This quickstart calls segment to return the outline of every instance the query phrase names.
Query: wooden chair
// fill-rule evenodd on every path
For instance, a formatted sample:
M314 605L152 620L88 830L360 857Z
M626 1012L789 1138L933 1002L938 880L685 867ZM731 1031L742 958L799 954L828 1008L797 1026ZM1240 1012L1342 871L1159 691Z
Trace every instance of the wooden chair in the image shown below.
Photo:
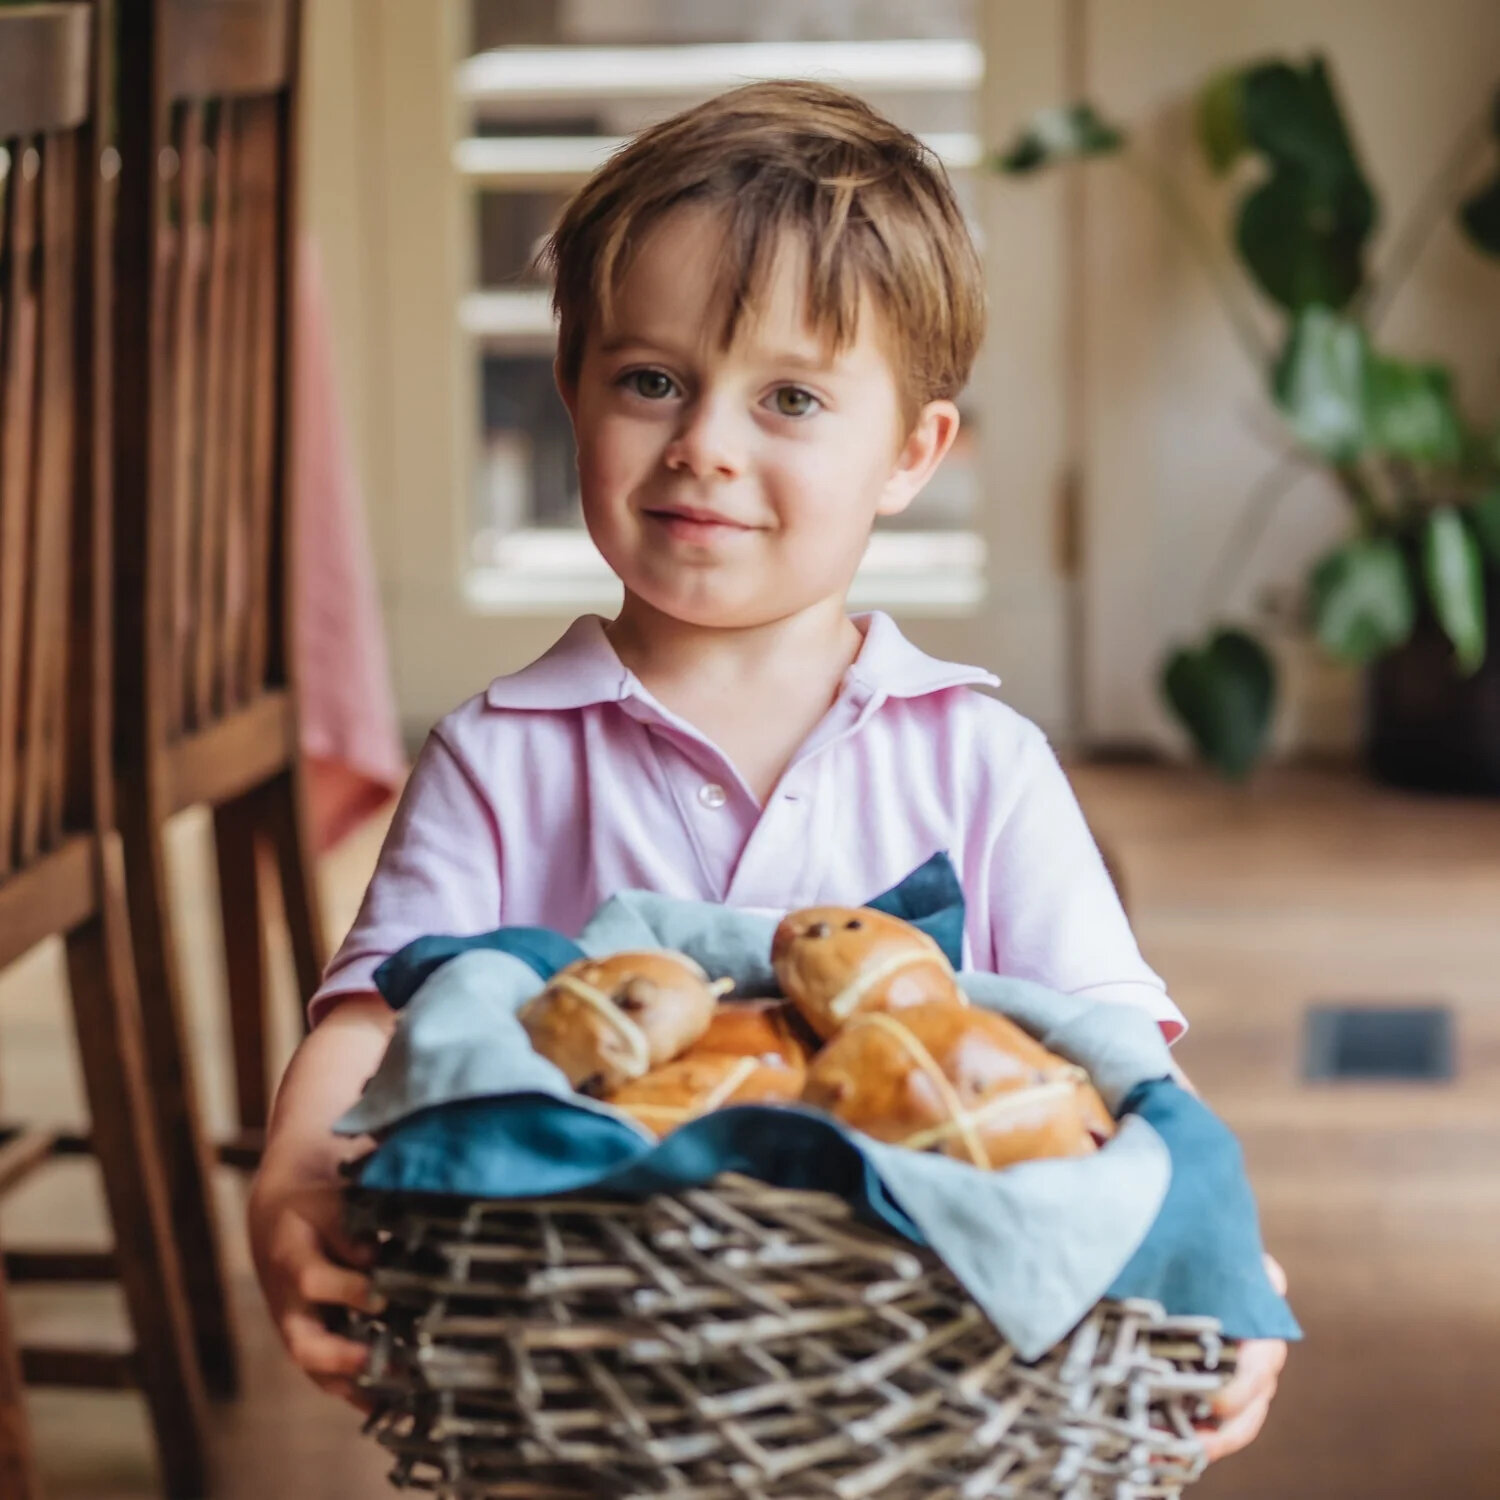
M202 1167L197 1097L188 1061L163 843L168 818L196 803L213 808L241 1137L231 1159L255 1159L266 1123L270 1093L266 1038L269 876L276 873L302 997L316 986L325 957L305 828L291 647L288 485L295 125L299 8L295 0L121 0L119 89L123 160L117 245L118 274L132 294L116 301L116 351L123 378L115 388L118 654L116 764L131 913L153 1085L172 1152L168 1167L174 1210L197 1246L212 1245L215 1230ZM233 1391L235 1375L218 1255L204 1251L186 1267L200 1355L211 1390Z
M136 1337L133 1350L14 1348L0 1283L0 1495L27 1498L37 1494L21 1401L21 1382L114 1388L139 1384L150 1406L167 1494L187 1500L204 1492L203 1397L146 1073L110 765L110 547L107 472L107 360L109 155L103 137L106 69L90 58L93 38L109 35L106 10L90 4L44 4L0 11L0 438L0 965L8 964L48 936L64 937L71 1001L91 1122L88 1138L10 1127L0 1137L0 1193L58 1154L91 1149L100 1163L114 1234L113 1251L12 1250L3 1260L10 1282L120 1280Z

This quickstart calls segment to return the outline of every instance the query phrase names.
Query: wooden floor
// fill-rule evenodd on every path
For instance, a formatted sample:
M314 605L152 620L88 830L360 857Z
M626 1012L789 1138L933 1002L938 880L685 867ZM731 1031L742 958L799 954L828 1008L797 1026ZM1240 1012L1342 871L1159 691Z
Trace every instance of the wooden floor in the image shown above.
M1443 803L1394 796L1337 773L1278 774L1246 792L1229 792L1185 772L1093 766L1075 774L1090 819L1119 856L1141 944L1194 1024L1178 1055L1212 1102L1241 1133L1262 1206L1267 1242L1285 1262L1309 1341L1295 1352L1265 1438L1251 1451L1219 1467L1194 1492L1201 1500L1492 1499L1500 1490L1500 912L1500 804ZM288 1369L260 1312L243 1254L237 1181L227 1173L221 1185L234 1235L249 1396L215 1417L222 1500L371 1500L385 1492L381 1455L357 1435L355 1419ZM1398 1003L1416 998L1449 1000L1458 1014L1460 1077L1449 1086L1302 1085L1297 1074L1303 1007L1319 999ZM32 1409L52 1500L142 1500L153 1493L149 1439L132 1397L37 1394ZM61 1011L58 955L44 949L0 982L0 1094L9 1110L76 1119L76 1070ZM189 814L178 831L176 874L199 915L186 934L198 1046L211 1066L205 1084L218 1117L224 1110L222 976L214 969L203 823ZM89 1168L80 1164L9 1205L1 1228L11 1240L103 1230ZM332 926L339 931L351 916L379 836L376 829L343 847L321 872ZM112 1302L22 1288L15 1296L28 1331L119 1315Z

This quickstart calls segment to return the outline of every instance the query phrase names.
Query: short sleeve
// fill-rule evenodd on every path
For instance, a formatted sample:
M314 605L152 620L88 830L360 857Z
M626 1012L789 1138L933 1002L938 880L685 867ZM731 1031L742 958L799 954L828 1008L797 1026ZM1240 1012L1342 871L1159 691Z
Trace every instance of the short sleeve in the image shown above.
M988 869L995 972L1031 979L1068 995L1141 1006L1157 1020L1168 1042L1176 1041L1187 1029L1186 1019L1167 994L1164 983L1143 960L1113 882L1064 771L1042 733L1029 725L1019 759L1017 792L993 839Z
M372 991L374 970L387 957L416 937L432 934L473 935L500 925L500 832L493 809L475 779L437 729L427 739L405 787L354 924L329 965L309 1006L309 1020L314 1026L340 996Z

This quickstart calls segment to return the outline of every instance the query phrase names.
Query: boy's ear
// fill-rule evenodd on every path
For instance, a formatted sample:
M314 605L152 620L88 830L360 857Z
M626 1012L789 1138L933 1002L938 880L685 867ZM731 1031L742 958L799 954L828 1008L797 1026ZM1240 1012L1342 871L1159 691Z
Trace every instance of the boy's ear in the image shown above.
M911 430L896 457L896 462L877 506L877 515L891 516L903 512L919 494L951 447L959 431L960 415L956 404L949 400L937 400L928 403L921 409Z

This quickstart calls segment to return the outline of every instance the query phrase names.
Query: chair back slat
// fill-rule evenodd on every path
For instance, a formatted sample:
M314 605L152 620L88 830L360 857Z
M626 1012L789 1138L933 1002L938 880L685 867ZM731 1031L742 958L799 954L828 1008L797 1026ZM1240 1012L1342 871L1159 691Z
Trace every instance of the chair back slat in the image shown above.
M163 81L178 92L164 102L157 149L158 187L151 230L154 281L149 326L151 439L144 525L149 558L145 578L152 743L169 746L204 730L282 682L284 506L287 255L290 28L295 9L289 0L165 0L160 13L165 57ZM244 36L242 68L221 51L226 27Z
M207 293L206 297L201 462L194 586L196 608L190 721L202 725L223 714L226 702L218 649L223 631L224 552L227 522L225 430L229 415L226 391L234 366L239 362L229 337L237 207L233 193L236 141L229 101L222 101L214 112L209 147Z
M280 376L277 357L283 296L280 259L281 211L277 188L282 121L277 99L188 100L174 111L168 178L157 239L157 312L152 342L158 363L156 539L169 579L159 613L165 737L169 742L207 727L268 684L272 567L276 539Z
M29 571L31 634L28 669L20 863L29 865L39 854L56 846L61 834L67 747L63 716L67 700L71 543L76 472L74 431L77 396L73 324L78 250L76 203L79 152L75 133L45 137L41 147L41 233L38 259L39 359L34 505L33 554Z
M93 764L79 749L95 732L98 697L92 675L97 653L85 648L98 617L90 592L95 575L87 551L93 532L95 446L79 428L80 414L92 409L91 394L81 388L79 340L92 325L80 317L78 301L93 239L91 212L84 206L85 133L91 108L90 7L53 3L0 12L0 881L20 874L61 845L67 835L93 827Z
M248 614L251 598L260 591L248 588L251 572L249 499L253 488L247 460L250 439L251 361L240 352L250 350L254 335L255 279L258 264L252 241L253 207L248 187L251 142L247 121L255 108L254 101L228 101L224 125L233 162L229 195L223 209L230 219L226 296L228 337L222 353L226 367L223 377L224 407L218 435L223 486L223 530L219 592L222 608L215 651L226 711L244 706L248 696Z
M0 876L29 865L59 842L64 830L68 764L68 647L72 598L72 535L79 474L74 429L78 401L74 317L79 248L77 214L79 151L75 132L16 139L6 151L15 169L7 173L0 279L6 284L0 321Z
M247 483L247 581L241 678L249 695L268 682L273 630L272 566L281 538L272 534L277 523L282 479L280 388L288 373L279 335L290 290L285 284L282 242L284 195L278 192L284 119L277 100L256 100L247 108L245 148L246 244L251 270L251 337L248 366L248 434L244 460Z
M33 521L32 492L38 329L35 263L39 209L40 152L28 138L13 138L8 150L6 209L0 265L4 272L5 296L3 343L0 347L0 878L15 868L16 838L20 816L23 677L27 641L27 565Z
M172 324L169 367L162 388L170 424L168 487L161 503L165 554L170 561L165 638L157 643L165 663L167 731L172 739L194 725L188 713L193 628L192 553L194 527L201 513L200 458L203 335L202 320L206 234L202 211L205 161L203 103L194 101L175 112L169 190L166 196L167 232L175 236L176 250L169 313Z

